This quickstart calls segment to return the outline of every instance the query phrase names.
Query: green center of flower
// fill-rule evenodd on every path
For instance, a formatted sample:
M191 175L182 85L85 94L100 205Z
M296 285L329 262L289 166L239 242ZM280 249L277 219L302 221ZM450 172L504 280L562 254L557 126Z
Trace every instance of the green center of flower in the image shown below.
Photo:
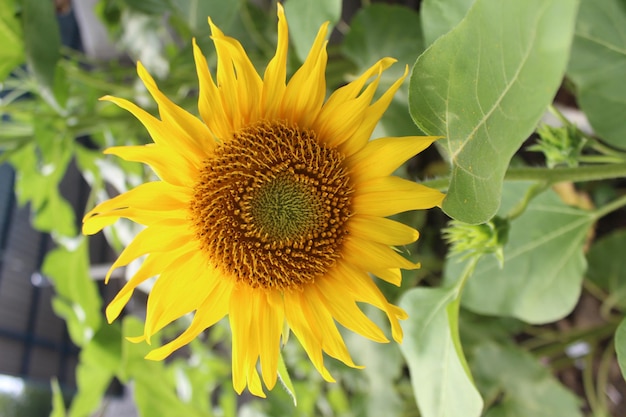
M316 189L300 182L292 175L283 173L259 188L250 201L250 213L252 217L252 221L260 230L268 235L280 240L289 239L296 239L300 236L306 235L321 224L320 220L323 214L321 210L322 204L316 199Z
M330 269L341 255L342 244L347 233L346 223L350 215L352 189L342 155L338 150L327 148L319 143L314 133L280 122L259 122L235 133L232 139L220 145L212 158L206 160L195 188L190 210L198 241L212 263L226 275L254 287L289 289L297 289L323 275Z

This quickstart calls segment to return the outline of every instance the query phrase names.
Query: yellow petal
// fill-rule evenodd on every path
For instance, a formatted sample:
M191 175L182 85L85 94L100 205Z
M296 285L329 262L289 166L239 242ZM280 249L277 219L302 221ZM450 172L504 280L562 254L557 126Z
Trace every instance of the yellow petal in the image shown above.
M194 186L199 172L198 168L191 164L178 153L165 146L152 144L137 146L126 146L114 147L106 149L104 153L118 156L127 161L141 162L149 165L160 179L174 185L190 187Z
M184 332L175 339L159 348L152 350L146 357L146 359L153 360L163 360L173 352L183 346L189 343L199 335L203 331L216 323L220 320L228 313L228 309L230 294L232 287L228 281L223 281L216 285L207 297L205 302L198 308L190 325Z
M335 272L317 280L315 285L328 310L335 320L348 329L372 340L381 343L387 343L388 339L384 335L380 328L365 315L357 305L353 295L348 290L341 280L337 278L337 273ZM344 279L351 279L351 277L342 277Z
M212 134L214 140L224 141L230 137L233 131L232 122L226 113L221 100L220 93L214 82L208 67L205 56L203 55L194 38L193 41L193 50L199 84L198 108L200 115Z
M354 212L360 214L375 216L385 217L406 211L431 208L440 205L445 195L439 191L414 182L397 177L381 177L362 183L356 188L352 203Z
M395 94L408 74L408 67L407 65L404 75L399 79L374 103L366 109L364 118L362 123L352 137L341 144L340 149L345 155L349 156L359 151L367 144L370 139L374 129L391 102Z
M268 120L273 120L277 119L281 106L286 87L286 73L288 46L288 27L283 8L281 4L277 2L278 28L278 40L275 54L267 66L264 75L261 100L263 117Z
M212 291L218 280L222 279L221 275L209 265L203 252L196 250L180 257L177 262L169 265L160 275L152 289L148 298L146 317L145 336L149 342L151 336L173 321L198 308Z
M351 167L351 176L354 181L362 182L377 177L390 175L401 165L409 159L426 149L434 141L441 137L429 136L411 136L407 137L387 137L369 141L365 147L360 151L352 155L347 161L347 165Z
M196 159L196 164L199 166L204 158L210 155L215 146L215 142L211 137L210 133L206 125L185 110L175 104L166 96L160 91L154 80L142 64L138 61L137 66L138 75L158 105L159 111L162 121L170 132L171 142L178 147L182 147L187 157L191 160Z
M418 231L399 222L385 218L372 216L355 215L349 219L348 225L350 234L361 239L368 240L391 246L402 245L408 244L414 242L418 239L419 235Z
M149 222L142 222L142 218L152 212L156 212L151 220L176 217L183 219L187 217L187 208L190 197L190 190L182 187L178 187L162 181L145 183L127 192L101 203L85 215L83 219L83 234L95 234L105 226L115 221L121 217L131 218L138 223L146 224Z
M148 255L141 266L133 276L123 287L109 304L106 309L106 317L109 324L116 319L132 295L135 288L144 281L159 274L168 266L172 263L177 261L180 256L193 248L193 246L188 244L166 256L160 256L160 254Z
M132 242L125 248L111 267L105 278L106 284L112 272L118 267L127 265L135 259L148 253L165 252L175 250L190 241L195 240L195 236L188 231L186 222L178 224L178 221L173 221L167 220L159 224L151 226L139 232Z
M310 127L317 116L324 102L326 91L326 86L325 73L327 60L326 43L325 39L329 22L325 22L321 27L305 61L288 82L283 101L281 114L284 119L294 122L301 128L306 128Z
M314 129L320 138L330 147L338 146L353 136L367 115L366 111L369 106L378 86L383 70L396 60L386 58L380 61L372 67L356 80L336 90L329 98L321 110L315 124ZM367 80L377 72L377 77L362 93L361 90Z

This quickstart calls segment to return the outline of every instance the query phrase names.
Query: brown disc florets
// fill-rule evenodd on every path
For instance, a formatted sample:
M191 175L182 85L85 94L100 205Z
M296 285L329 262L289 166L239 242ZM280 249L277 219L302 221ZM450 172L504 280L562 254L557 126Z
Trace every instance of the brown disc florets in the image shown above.
M231 140L218 146L213 157L205 161L191 204L191 212L198 240L212 262L227 275L255 287L288 289L298 288L324 274L335 262L340 255L343 240L347 232L346 223L350 215L352 190L347 171L343 165L344 156L338 151L321 145L312 131L300 129L282 122L260 122L237 131Z

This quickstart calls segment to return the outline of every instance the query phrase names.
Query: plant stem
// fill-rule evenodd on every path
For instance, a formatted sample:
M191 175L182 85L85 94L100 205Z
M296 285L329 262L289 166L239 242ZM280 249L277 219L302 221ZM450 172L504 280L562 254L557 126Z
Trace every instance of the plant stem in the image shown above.
M520 181L524 180L537 181L546 181L551 184L568 181L577 182L602 180L626 177L626 163L617 164L597 165L590 166L553 168L510 168L505 175L506 180Z
M626 205L626 194L620 197L601 207L594 211L593 214L596 220L609 214L610 213L619 209Z
M544 168L509 168L505 175L505 180L514 181L539 181L546 182L550 185L556 183L569 181L574 182L595 181L620 178L626 178L626 163L621 163L617 164L611 164L574 167ZM431 188L445 190L449 187L450 177L441 177L430 180L423 181L422 184Z

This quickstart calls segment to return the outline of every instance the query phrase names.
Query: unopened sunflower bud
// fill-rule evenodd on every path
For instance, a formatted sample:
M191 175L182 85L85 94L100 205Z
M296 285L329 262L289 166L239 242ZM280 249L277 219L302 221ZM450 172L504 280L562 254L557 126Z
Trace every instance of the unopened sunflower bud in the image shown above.
M450 245L450 253L453 255L461 255L461 259L468 259L472 257L478 257L488 254L493 254L496 258L502 268L504 262L503 249L508 237L509 225L508 220L500 217L495 217L488 222L477 225L471 225L453 219L443 231L444 238Z
M542 152L546 159L546 165L550 168L560 165L566 165L570 167L574 167L578 166L580 155L585 143L585 139L575 126L571 125L563 127L554 127L544 124L537 129L539 137L538 142L534 145L530 146L527 150Z

